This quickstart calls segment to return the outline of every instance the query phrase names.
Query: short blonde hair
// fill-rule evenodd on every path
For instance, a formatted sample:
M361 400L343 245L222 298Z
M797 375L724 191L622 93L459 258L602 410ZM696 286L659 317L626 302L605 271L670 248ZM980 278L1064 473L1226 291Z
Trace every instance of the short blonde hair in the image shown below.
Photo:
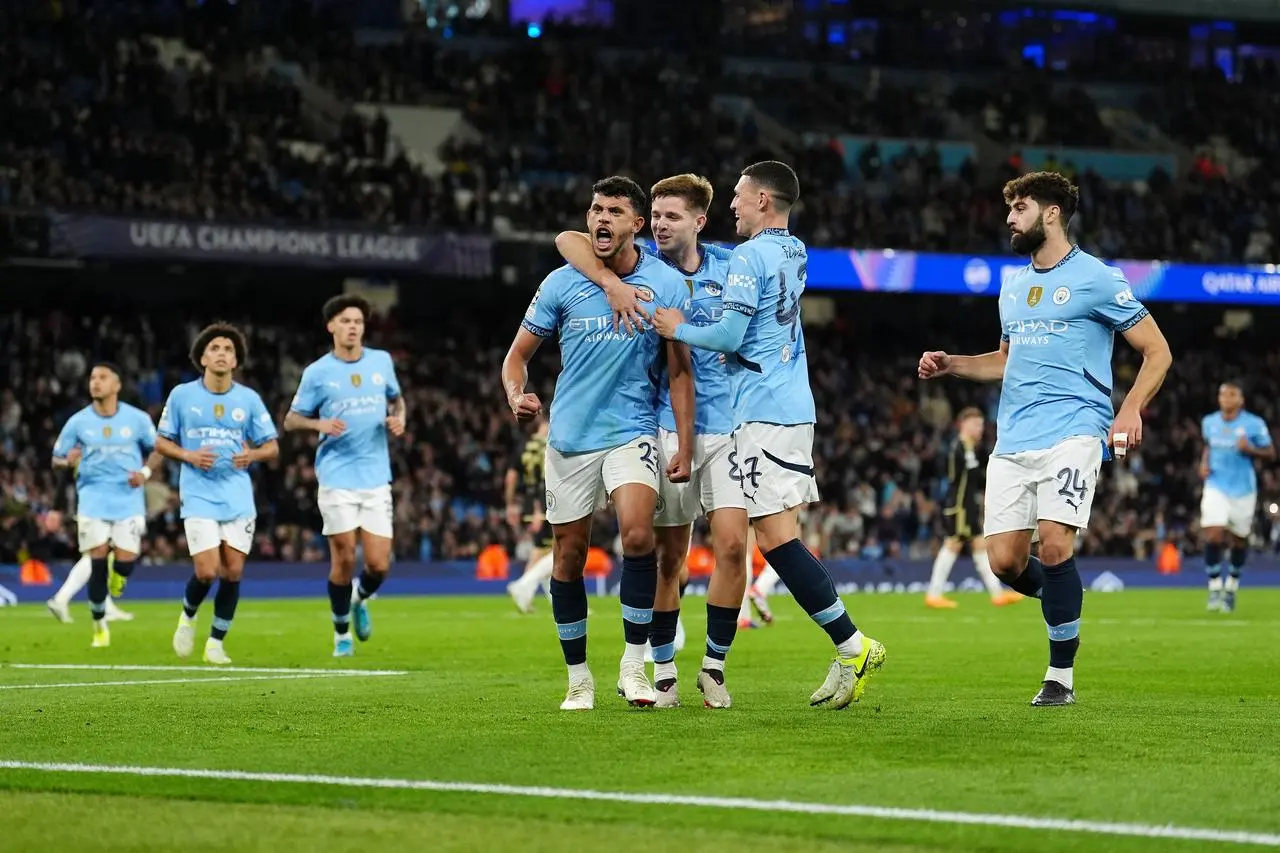
M650 193L652 201L668 195L684 199L691 209L704 213L710 209L714 194L712 185L705 177L687 173L664 178L652 186Z

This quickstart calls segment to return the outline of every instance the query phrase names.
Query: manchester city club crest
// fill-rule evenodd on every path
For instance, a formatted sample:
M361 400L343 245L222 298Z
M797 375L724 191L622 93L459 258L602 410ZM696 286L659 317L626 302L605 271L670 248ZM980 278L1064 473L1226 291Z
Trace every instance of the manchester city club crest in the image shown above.
M1043 288L1039 286L1034 286L1029 289L1027 300L1027 305L1030 307L1034 307L1038 305L1042 298L1043 294Z

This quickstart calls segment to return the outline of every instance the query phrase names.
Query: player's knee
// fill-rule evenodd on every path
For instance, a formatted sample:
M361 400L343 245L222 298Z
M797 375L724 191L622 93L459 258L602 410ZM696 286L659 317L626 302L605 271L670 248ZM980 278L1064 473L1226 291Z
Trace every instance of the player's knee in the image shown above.
M1042 542L1040 547L1039 558L1044 565L1051 566L1059 565L1072 557L1074 553L1073 543L1049 542Z
M713 550L715 558L717 572L726 572L729 576L744 575L746 571L745 556L745 543L739 540L726 537L713 543Z
M661 577L666 581L678 582L685 564L684 556L673 549L666 549L658 547L658 570Z
M354 541L350 541L344 537L331 537L329 541L331 560L334 565L354 565L356 557L356 546Z
M1029 551L1005 547L992 547L988 546L986 550L990 567L993 573L1002 581L1008 584L1017 579L1021 574L1027 563Z
M585 537L572 536L559 538L555 541L553 564L553 578L562 581L576 581L582 577L587 559L588 542Z
M622 531L621 537L623 554L629 556L638 556L651 553L655 550L655 536L651 526L641 525L631 525Z
M243 564L239 565L224 565L220 573L221 579L231 582L238 582L242 580L243 572Z
M194 573L196 578L201 582L209 585L219 578L221 571L221 566L217 561L199 562L194 567Z
M990 567L994 575L999 579L1006 584L1010 584L1018 578L1021 574L1025 564L1020 565L1010 560L997 562L993 557L990 561Z

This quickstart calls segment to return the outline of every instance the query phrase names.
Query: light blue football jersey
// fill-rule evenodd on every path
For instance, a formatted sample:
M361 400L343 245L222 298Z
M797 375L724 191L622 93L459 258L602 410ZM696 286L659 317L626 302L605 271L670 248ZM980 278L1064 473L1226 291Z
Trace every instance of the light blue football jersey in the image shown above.
M219 458L212 469L204 471L185 463L180 468L179 488L182 518L197 518L223 522L256 517L256 508L249 471L235 469L231 459L247 443L255 447L277 438L277 431L270 414L256 391L236 383L225 393L218 394L206 389L202 378L176 386L170 393L160 419L158 434L189 450L211 449Z
M1241 409L1231 420L1225 419L1220 411L1205 416L1202 420L1202 437L1209 449L1209 475L1205 482L1206 488L1214 488L1226 496L1234 498L1257 494L1257 480L1253 458L1238 450L1239 439L1245 437L1255 447L1264 448L1273 445L1266 422L1260 416Z
M543 338L559 334L562 366L551 407L549 444L561 453L579 453L617 447L643 435L657 436L657 413L665 369L665 342L651 329L642 334L630 335L624 330L613 331L613 315L603 291L567 264L548 275L535 294L521 325L529 332ZM642 303L649 309L660 307L687 309L688 289L683 279L667 264L638 246L639 260L635 269L621 280L640 289Z
M816 423L816 413L809 378L800 303L807 277L807 254L805 244L785 229L768 228L734 249L723 298L723 312L736 311L750 318L739 351L728 356L727 366L733 398L734 427L750 422L790 425Z
M1122 272L1075 247L1053 268L1039 271L1029 264L1008 277L1001 285L999 308L1003 340L1010 344L998 409L996 455L1051 448L1069 437L1094 436L1104 443L1114 419L1111 365L1115 333L1130 329L1148 315L1147 309L1137 300Z
M341 359L331 352L312 363L303 372L291 409L306 417L343 420L346 431L338 437L321 435L316 455L316 471L319 486L338 489L369 489L379 487L392 481L386 422L389 402L400 397L401 391L391 356L387 351L365 347L359 360L350 362Z
M77 516L107 521L118 521L146 514L143 489L131 487L128 482L129 475L143 467L146 456L155 449L156 431L147 413L125 403L118 403L116 411L111 417L102 417L90 405L70 416L54 444L53 457L63 459L77 446L83 454L76 470Z
M695 433L701 435L731 433L733 426L732 398L725 354L691 346L696 396ZM702 262L694 273L685 272L664 256L659 256L683 278L690 297L686 321L695 326L713 325L721 320L724 287L733 250L713 245L700 244ZM676 422L670 399L669 383L662 385L659 422L662 429L676 432Z

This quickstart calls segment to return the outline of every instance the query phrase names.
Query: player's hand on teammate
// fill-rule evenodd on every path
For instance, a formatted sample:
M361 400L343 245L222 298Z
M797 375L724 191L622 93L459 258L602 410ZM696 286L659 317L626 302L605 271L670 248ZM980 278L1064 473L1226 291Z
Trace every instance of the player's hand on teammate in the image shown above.
M212 469L216 463L218 457L215 452L207 448L202 448L197 451L188 451L185 461L192 466L204 471L208 471Z
M386 418L386 426L389 432L395 437L399 437L404 434L406 427L404 418L397 415L391 415Z
M66 455L65 458L67 465L74 468L79 464L83 457L83 452L81 448L77 447L73 447Z
M1243 452L1248 453L1254 449L1253 444L1247 436L1241 435L1237 442L1237 449Z
M512 411L518 421L525 422L532 420L542 409L541 401L535 393L522 393L510 396L508 403Z
M605 294L613 314L613 327L615 332L622 328L629 336L645 332L645 322L651 319L648 313L639 305L635 288L623 282L615 277L615 281L610 282L604 287Z
M661 337L674 340L677 327L685 322L685 317L679 309L669 308L660 308L654 313L653 322L655 327Z
M326 419L321 419L317 424L317 428L318 432L324 435L335 437L341 436L346 431L346 423L340 419L332 418Z
M1140 411L1131 411L1122 406L1116 417L1108 437L1108 443L1113 449L1117 457L1124 457L1130 449L1135 449L1141 444L1143 427Z
M129 474L128 481L129 486L133 488L141 487L147 480L141 471L134 471Z
M922 354L918 367L918 377L926 380L949 375L953 364L952 356L942 351L930 351Z
M666 475L671 483L682 483L687 482L691 479L692 451L681 447L673 456L666 469Z
M241 450L232 457L233 466L238 470L245 470L250 467L254 460L251 454L252 449L248 443L243 443Z

